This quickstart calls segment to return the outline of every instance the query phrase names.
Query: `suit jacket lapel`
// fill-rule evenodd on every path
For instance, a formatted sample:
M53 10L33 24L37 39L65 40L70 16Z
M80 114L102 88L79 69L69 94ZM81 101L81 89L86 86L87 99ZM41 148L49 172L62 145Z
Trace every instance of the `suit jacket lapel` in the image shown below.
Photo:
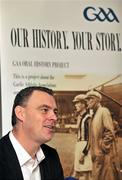
M51 177L50 171L49 173L50 167L48 167L49 164L47 160L46 159L46 158L39 164L41 176L41 180L47 180L51 178L50 175Z
M20 165L19 166L19 162L15 151L12 145L8 135L5 137L5 143L6 145L7 143L7 147L5 144L5 153L6 158L5 158L7 162L4 162L7 164L8 172L9 172L11 173L7 176L12 178L10 179L16 180L14 179L20 180L24 180L23 177Z

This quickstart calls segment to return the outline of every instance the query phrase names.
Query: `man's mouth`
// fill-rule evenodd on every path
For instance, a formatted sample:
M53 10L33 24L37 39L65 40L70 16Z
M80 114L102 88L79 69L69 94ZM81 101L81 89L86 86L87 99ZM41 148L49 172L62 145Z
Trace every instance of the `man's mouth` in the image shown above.
M53 125L45 125L43 126L49 129L54 130L55 128L55 126Z

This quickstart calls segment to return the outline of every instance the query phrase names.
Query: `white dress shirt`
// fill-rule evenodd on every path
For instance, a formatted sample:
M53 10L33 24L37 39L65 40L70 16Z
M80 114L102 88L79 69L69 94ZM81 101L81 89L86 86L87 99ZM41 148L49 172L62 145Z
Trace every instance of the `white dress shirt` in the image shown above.
M9 137L12 144L14 148L18 158L22 172L24 179L25 180L41 180L40 169L39 171L39 166L38 166L41 161L45 158L44 154L41 148L39 150L36 154L36 158L34 160L22 146L14 136L12 132L10 132Z

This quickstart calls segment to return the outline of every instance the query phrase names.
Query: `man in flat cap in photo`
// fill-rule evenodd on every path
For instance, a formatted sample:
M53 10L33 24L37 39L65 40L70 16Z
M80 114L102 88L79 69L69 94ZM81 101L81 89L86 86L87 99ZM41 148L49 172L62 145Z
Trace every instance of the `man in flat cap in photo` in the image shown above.
M91 118L90 114L87 111L87 106L86 95L84 94L80 94L76 96L75 96L73 100L73 104L74 104L77 115L77 141L75 147L75 152L74 167L74 171L72 175L74 177L78 179L79 180L91 180L92 165L91 156L90 154L87 150L87 145L89 137L89 121Z
M92 159L93 164L93 168L92 173L93 171L92 177L93 175L93 180L120 180L119 165L118 167L117 157L116 144L115 139L115 135L112 118L108 109L109 108L103 107L102 107L101 103L102 97L100 93L96 91L92 90L87 93L87 99L88 109L92 109L93 111L93 116L90 125L90 148Z

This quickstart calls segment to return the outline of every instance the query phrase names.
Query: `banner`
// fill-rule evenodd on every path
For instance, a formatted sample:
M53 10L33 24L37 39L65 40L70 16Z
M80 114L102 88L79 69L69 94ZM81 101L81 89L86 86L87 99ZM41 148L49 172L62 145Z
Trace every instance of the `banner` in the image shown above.
M1 52L1 94L2 108L2 135L6 134L7 132L11 130L11 114L14 97L19 90L27 86L45 86L51 88L56 91L58 97L61 103L61 97L64 95L68 97L67 94L71 96L68 99L70 106L70 115L73 108L71 104L73 97L80 92L89 90L103 85L122 84L122 78L121 74L122 70L122 13L121 9L122 5L122 1L118 0L95 1L89 0L78 0L40 1L17 1L7 0L0 2L1 6L0 13L1 18L0 25L0 36L1 42L0 46ZM71 142L72 137L75 135L70 134L68 141ZM66 173L72 168L68 166L65 170ZM74 147L73 145L69 151L74 152ZM56 136L63 136L60 133ZM66 110L61 109L61 113ZM60 109L62 107L59 102ZM74 137L73 144L75 139ZM68 109L66 111L67 114Z

